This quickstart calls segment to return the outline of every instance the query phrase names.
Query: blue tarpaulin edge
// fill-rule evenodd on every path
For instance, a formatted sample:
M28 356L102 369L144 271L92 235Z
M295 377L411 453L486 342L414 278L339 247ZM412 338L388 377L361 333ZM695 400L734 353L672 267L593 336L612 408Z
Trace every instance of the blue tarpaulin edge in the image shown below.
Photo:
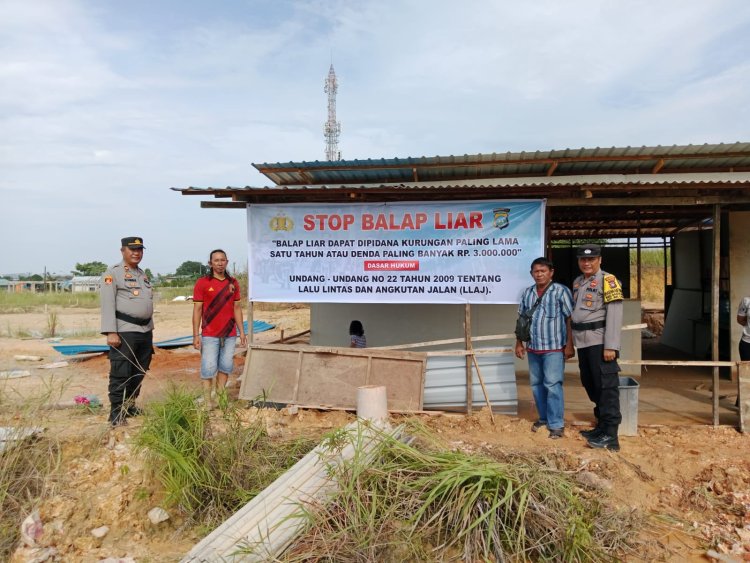
M55 350L64 355L72 355L88 353L109 352L109 346L105 345L52 345ZM165 349L174 348L192 345L193 340L191 335L180 337L153 343L155 347ZM263 321L257 320L253 322L253 333L260 333L272 329L275 325ZM248 329L248 322L244 321L244 328L246 332Z

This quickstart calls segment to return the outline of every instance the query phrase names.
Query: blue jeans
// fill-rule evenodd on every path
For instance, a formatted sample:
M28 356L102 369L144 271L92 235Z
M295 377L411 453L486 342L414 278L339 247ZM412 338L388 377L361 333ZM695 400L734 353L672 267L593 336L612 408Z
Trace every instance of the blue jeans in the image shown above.
M564 371L564 356L562 351L537 354L527 353L529 367L530 385L539 417L539 421L545 423L550 430L564 428L564 395L563 391Z
M229 375L233 370L234 365L233 358L236 341L236 337L228 337L222 338L201 336L201 379L212 379L220 372Z

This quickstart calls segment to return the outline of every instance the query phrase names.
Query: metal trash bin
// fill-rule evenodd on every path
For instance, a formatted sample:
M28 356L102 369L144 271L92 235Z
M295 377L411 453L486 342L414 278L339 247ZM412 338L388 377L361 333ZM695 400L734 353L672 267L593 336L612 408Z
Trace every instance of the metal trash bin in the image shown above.
M619 399L622 421L618 430L618 435L625 436L637 436L638 420L638 395L639 383L631 377L621 377L619 379Z

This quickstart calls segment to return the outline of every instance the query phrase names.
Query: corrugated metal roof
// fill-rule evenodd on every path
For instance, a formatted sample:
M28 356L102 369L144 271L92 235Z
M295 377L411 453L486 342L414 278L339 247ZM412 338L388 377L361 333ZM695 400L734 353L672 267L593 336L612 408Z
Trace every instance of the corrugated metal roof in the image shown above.
M365 184L359 183L315 185L311 184L258 187L253 186L217 188L210 187L204 188L193 187L173 190L188 194L208 194L224 197L245 192L252 193L267 193L282 191L333 190L374 190L381 189L400 190L464 189L521 188L542 188L572 186L640 186L677 185L743 184L750 182L750 172L732 172L720 173L671 174L612 174L538 177L536 176L465 180L459 183L447 181Z
M580 148L564 150L417 158L264 164L254 166L279 185L269 187L173 188L185 195L207 195L217 199L228 198L232 201L202 201L202 207L244 207L248 203L332 202L337 203L490 199L547 199L549 210L549 239L600 237L635 237L670 236L681 229L700 224L712 215L714 204L725 210L750 210L750 143L729 144L643 147Z
M459 180L475 178L585 174L629 174L712 171L750 171L750 142L737 142L729 144L679 145L668 147L601 147L528 152L524 151L486 154L334 161L295 162L252 164L277 185L361 184Z

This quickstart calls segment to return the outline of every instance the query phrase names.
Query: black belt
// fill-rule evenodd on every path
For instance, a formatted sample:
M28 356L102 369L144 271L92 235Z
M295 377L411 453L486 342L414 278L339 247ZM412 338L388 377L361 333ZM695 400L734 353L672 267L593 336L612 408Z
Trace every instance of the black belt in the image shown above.
M606 327L606 323L603 319L599 321L584 323L571 323L571 328L574 330L581 331L594 330Z
M133 324L140 326L146 326L151 322L152 318L144 319L140 319L121 312L116 310L115 315L116 318L127 322Z

